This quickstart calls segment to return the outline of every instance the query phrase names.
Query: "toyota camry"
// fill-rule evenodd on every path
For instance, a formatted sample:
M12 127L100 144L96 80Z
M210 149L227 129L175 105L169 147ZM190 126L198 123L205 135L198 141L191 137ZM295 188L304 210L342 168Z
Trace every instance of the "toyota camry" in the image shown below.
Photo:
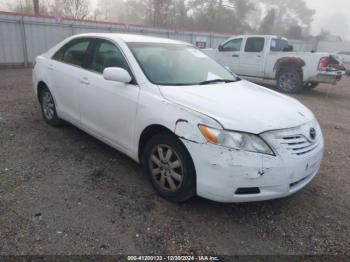
M315 177L320 167L324 146L322 131L313 113L296 100L237 77L233 72L216 62L191 44L174 40L135 35L113 34L84 34L70 37L35 59L33 73L34 92L41 106L43 118L51 126L60 126L63 120L72 124L127 155L142 165L145 174L158 194L168 200L178 202L185 201L196 195L219 202L241 202L258 201L285 197L299 191Z

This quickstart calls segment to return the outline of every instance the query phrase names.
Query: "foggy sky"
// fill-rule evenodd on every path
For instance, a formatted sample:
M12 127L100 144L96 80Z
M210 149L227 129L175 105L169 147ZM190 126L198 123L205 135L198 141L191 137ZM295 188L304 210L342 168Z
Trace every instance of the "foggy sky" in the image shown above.
M306 0L309 7L316 10L316 13L314 17L314 21L312 25L312 34L318 34L322 28L323 28L331 32L332 34L339 35L348 40L350 40L350 0Z

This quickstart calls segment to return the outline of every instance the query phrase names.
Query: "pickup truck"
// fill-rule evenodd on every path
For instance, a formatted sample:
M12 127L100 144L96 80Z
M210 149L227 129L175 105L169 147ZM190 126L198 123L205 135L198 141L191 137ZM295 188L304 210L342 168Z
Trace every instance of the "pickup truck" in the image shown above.
M294 52L292 47L286 38L268 35L243 35L230 38L219 46L217 49L204 49L205 53L243 78L247 78L263 80L276 80L278 89L282 92L287 93L294 93L299 91L304 88L309 89L315 88L320 83L336 84L342 77L346 73L346 69L336 56L328 53L308 52Z

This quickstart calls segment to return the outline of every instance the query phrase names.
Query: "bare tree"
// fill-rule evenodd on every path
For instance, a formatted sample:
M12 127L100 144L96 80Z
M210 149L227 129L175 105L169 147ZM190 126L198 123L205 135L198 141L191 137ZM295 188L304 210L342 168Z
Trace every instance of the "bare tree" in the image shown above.
M40 11L39 4L39 0L33 0L34 13L35 15L39 15Z
M15 0L17 1L12 1L7 3L8 9L15 12L26 13L43 14L48 14L48 6L49 1L44 2L39 4L39 0Z
M9 9L16 12L25 13L32 13L33 11L33 4L32 0L19 0L14 3L12 2L7 4Z
M48 2L48 12L50 15L57 16L63 16L70 17L76 19L85 19L89 16L90 12L90 1L88 0L51 0L46 2Z
M58 10L59 10L61 6L63 9L61 9L64 16L67 16L76 19L86 19L88 16L90 12L90 4L89 0L63 0L59 1L59 0L54 2L54 7L56 4L56 8L58 4Z

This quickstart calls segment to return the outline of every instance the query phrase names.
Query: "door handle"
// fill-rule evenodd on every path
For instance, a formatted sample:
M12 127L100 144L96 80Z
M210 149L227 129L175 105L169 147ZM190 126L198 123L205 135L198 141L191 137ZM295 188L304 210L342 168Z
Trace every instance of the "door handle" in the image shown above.
M49 65L48 69L50 70L54 70L54 66L53 65Z
M237 54L233 54L232 57L234 57L238 58L240 56Z
M79 81L83 84L88 85L91 83L88 81L88 78L84 77Z
M261 55L257 55L258 59L259 58L263 57Z

